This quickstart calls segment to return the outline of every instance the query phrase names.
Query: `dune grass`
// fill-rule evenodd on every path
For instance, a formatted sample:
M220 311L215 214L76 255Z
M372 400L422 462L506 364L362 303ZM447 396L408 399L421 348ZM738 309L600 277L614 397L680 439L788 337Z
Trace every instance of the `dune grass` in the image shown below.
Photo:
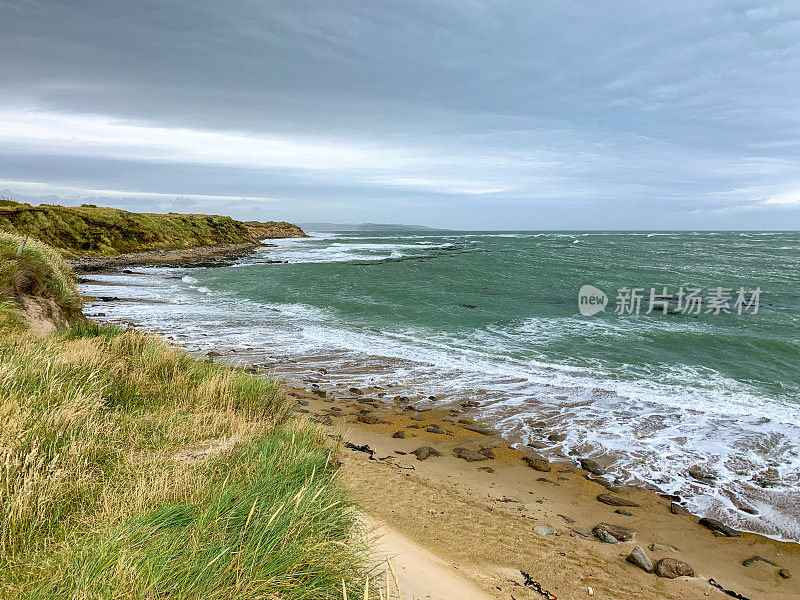
M24 296L52 299L68 318L73 318L80 314L82 303L75 286L75 278L56 250L35 239L0 231L0 298L8 301Z
M28 329L12 293L0 291L0 597L49 599L184 599L341 598L343 581L349 589L358 590L365 557L352 504L336 477L335 447L317 426L291 421L281 385L277 381L195 358L144 332L78 320L68 329L41 337ZM35 242L16 258L16 239L2 233L3 276L9 290L19 267L35 272L40 289L66 306L80 307L72 276L54 252Z

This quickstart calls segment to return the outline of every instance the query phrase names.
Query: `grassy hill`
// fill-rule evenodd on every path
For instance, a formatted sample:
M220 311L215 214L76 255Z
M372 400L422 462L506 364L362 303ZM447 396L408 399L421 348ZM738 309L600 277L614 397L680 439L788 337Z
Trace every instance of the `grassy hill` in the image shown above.
M80 299L71 273L56 251L33 239L19 252L22 237L0 231L0 565L0 598L122 600L312 599L339 598L345 585L353 597L360 597L365 563L355 508L337 477L336 447L318 427L292 419L280 382L194 358L153 336L135 330L95 324L80 317ZM57 331L38 336L27 324L30 314L23 308L25 300L50 303L70 322Z
M0 230L33 237L57 249L67 256L112 256L123 253L153 250L167 250L203 246L221 246L254 242L267 238L301 237L305 235L298 226L284 222L243 222L224 216L169 213L169 214L134 213L118 209L92 206L68 207L44 204L37 207L0 198Z

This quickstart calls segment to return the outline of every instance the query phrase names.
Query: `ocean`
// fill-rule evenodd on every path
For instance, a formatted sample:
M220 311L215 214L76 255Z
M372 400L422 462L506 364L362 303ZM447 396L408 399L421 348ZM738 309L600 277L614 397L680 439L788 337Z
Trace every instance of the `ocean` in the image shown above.
M406 395L432 406L474 401L480 420L503 431L514 443L545 442L550 453L598 459L619 482L654 486L665 492L681 494L696 513L718 517L740 528L781 539L800 540L800 234L745 232L696 233L578 232L370 232L313 234L309 239L269 240L275 244L220 268L137 267L114 275L93 275L80 288L85 295L121 299L88 303L86 313L103 320L130 320L167 336L196 352L220 351L228 360L260 365L296 384L318 383L327 388L380 386L389 396ZM582 314L578 290L593 285L597 314ZM561 442L547 440L552 433L567 434ZM710 475L698 480L689 471Z

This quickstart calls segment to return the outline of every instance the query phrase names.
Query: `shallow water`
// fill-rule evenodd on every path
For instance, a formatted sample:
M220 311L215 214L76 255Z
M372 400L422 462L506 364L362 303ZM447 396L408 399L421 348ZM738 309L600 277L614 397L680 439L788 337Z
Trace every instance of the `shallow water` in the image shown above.
M697 512L719 516L746 529L800 542L800 340L800 233L513 233L449 232L435 235L412 233L321 234L310 239L284 240L228 267L209 269L136 268L131 274L92 276L103 284L82 284L84 294L136 299L122 302L103 302L87 307L88 314L105 313L107 319L130 319L171 336L195 350L226 349L246 361L269 365L278 374L299 382L325 366L327 383L393 385L393 392L446 403L468 399L480 402L482 416L522 443L561 430L569 436L552 450L597 457L623 482L655 484L665 491L682 493ZM722 288L739 289L762 289L758 313L705 314L664 314L658 310L646 315L651 287L659 294L665 285L674 299L679 287ZM605 311L587 318L578 311L578 290L588 283L608 293L610 303ZM624 287L644 288L641 314L614 314L617 291ZM717 476L715 485L704 485L687 476L687 469L698 465ZM754 517L735 509L730 496L743 499L760 512ZM289 264L267 264L267 260L286 260Z

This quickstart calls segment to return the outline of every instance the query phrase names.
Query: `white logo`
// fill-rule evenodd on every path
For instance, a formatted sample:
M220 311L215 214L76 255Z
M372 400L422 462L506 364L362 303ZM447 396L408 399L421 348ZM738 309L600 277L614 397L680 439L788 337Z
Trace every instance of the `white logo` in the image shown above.
M592 285L582 285L579 291L578 298L579 312L585 316L592 316L600 312L604 311L608 301L608 297L603 291Z

